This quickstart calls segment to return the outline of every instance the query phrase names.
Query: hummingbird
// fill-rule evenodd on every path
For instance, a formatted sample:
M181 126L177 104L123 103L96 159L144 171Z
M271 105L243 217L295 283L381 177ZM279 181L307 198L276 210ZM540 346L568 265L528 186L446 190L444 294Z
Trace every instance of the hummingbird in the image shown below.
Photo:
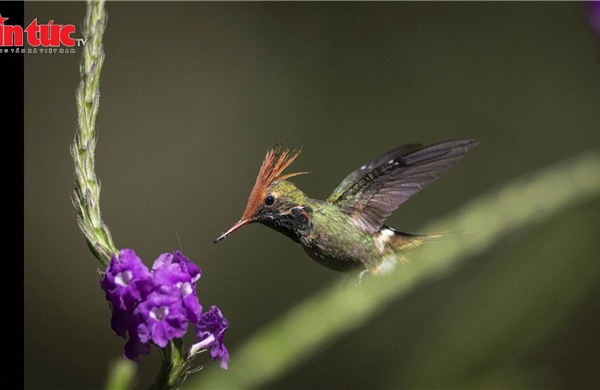
M463 139L443 142L425 147L419 143L398 147L367 163L349 174L325 201L311 198L287 179L310 172L282 173L300 155L301 149L283 148L277 143L267 151L245 209L240 220L215 240L213 244L222 240L243 226L257 222L267 226L291 238L316 262L335 271L346 272L361 271L360 276L367 272L374 276L391 272L399 261L405 260L408 252L429 240L438 238L443 234L414 234L397 231L383 223L396 208L450 169L478 144L475 140Z

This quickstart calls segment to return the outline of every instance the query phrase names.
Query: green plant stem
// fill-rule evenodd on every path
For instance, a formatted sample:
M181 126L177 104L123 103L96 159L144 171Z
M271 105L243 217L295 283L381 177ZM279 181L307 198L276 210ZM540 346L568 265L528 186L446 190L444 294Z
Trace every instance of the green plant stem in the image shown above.
M187 361L183 351L183 341L179 338L171 340L165 348L161 349L162 357L161 368L153 384L147 390L155 390L179 388L182 383L186 379L188 367L188 361Z
M78 214L78 224L85 236L90 249L97 259L106 267L113 254L118 253L108 228L101 218L100 205L100 183L95 173L95 150L97 141L96 120L99 108L100 90L99 92L100 75L104 59L102 40L107 20L107 14L104 8L104 0L99 1L88 1L83 33L86 42L80 66L81 81L77 89L76 96L78 115L78 125L71 148L71 153L75 167L75 186L73 202Z
M107 20L107 14L104 8L104 0L87 2L87 8L84 24L83 36L86 42L80 66L81 81L77 89L76 96L78 115L78 125L71 148L71 153L75 167L75 186L73 202L78 214L78 223L94 256L106 267L109 263L112 256L118 253L108 228L101 218L100 203L100 183L95 173L95 152L97 141L96 119L99 108L100 90L99 92L100 75L104 60L104 52L102 42ZM177 339L161 350L163 356L162 365L150 389L168 389L180 386L187 376L188 363L182 352L183 344L181 339ZM114 387L118 383L131 382L131 378L114 377L108 384L108 388Z

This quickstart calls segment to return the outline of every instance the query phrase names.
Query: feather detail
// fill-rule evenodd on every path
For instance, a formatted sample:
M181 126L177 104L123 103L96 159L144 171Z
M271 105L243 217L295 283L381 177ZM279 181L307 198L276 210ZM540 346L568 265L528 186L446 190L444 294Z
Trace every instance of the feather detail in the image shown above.
M467 139L444 142L422 148L416 145L410 145L398 148L367 164L352 173L341 183L328 200L339 207L342 211L351 216L355 226L369 234L376 233L383 225L387 217L401 204L430 184L455 165L472 149L477 145L476 141Z
M284 170L291 164L300 153L301 149L295 150L290 148L282 149L280 144L276 144L269 149L263 162L251 193L245 210L242 216L242 220L250 219L256 209L264 200L267 195L266 190L274 181L283 180L295 176L308 173L310 172L298 172L281 175Z

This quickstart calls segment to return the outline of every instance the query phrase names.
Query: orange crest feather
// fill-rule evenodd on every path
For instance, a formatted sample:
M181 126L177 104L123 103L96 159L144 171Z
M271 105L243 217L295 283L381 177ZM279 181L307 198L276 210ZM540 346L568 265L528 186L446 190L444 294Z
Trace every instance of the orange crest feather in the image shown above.
M266 195L266 190L274 181L281 180L298 175L309 173L307 172L300 172L280 175L295 159L300 153L302 149L294 150L290 148L282 150L280 144L275 144L268 152L262 164L254 186L250 195L246 209L242 217L243 220L250 218L257 206L263 202Z

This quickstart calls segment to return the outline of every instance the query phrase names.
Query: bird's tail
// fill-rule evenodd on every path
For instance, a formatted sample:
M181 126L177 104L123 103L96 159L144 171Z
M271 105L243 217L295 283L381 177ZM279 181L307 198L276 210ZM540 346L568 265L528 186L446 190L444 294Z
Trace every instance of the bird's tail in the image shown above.
M361 273L361 278L365 271L373 275L384 274L388 273L395 268L398 261L405 263L410 263L410 252L415 249L426 243L439 241L453 237L457 232L452 231L423 234L400 232L386 226L381 229L381 232L375 239L376 245L380 246L383 254L381 261L371 264L366 270Z
M445 238L446 233L441 233L419 234L400 232L386 226L380 230L380 234L375 237L375 244L379 247L382 252L382 256L380 260L369 265L367 270L361 273L361 277L367 271L373 275L387 274L393 270L398 262L408 263L410 259L409 253L414 249L422 245L427 242L431 242Z
M398 254L400 259L407 260L405 255L412 250L426 243L435 242L448 239L462 233L458 232L452 231L421 234L409 233L396 231L390 228L394 233L392 237L390 237L389 244L396 254Z

